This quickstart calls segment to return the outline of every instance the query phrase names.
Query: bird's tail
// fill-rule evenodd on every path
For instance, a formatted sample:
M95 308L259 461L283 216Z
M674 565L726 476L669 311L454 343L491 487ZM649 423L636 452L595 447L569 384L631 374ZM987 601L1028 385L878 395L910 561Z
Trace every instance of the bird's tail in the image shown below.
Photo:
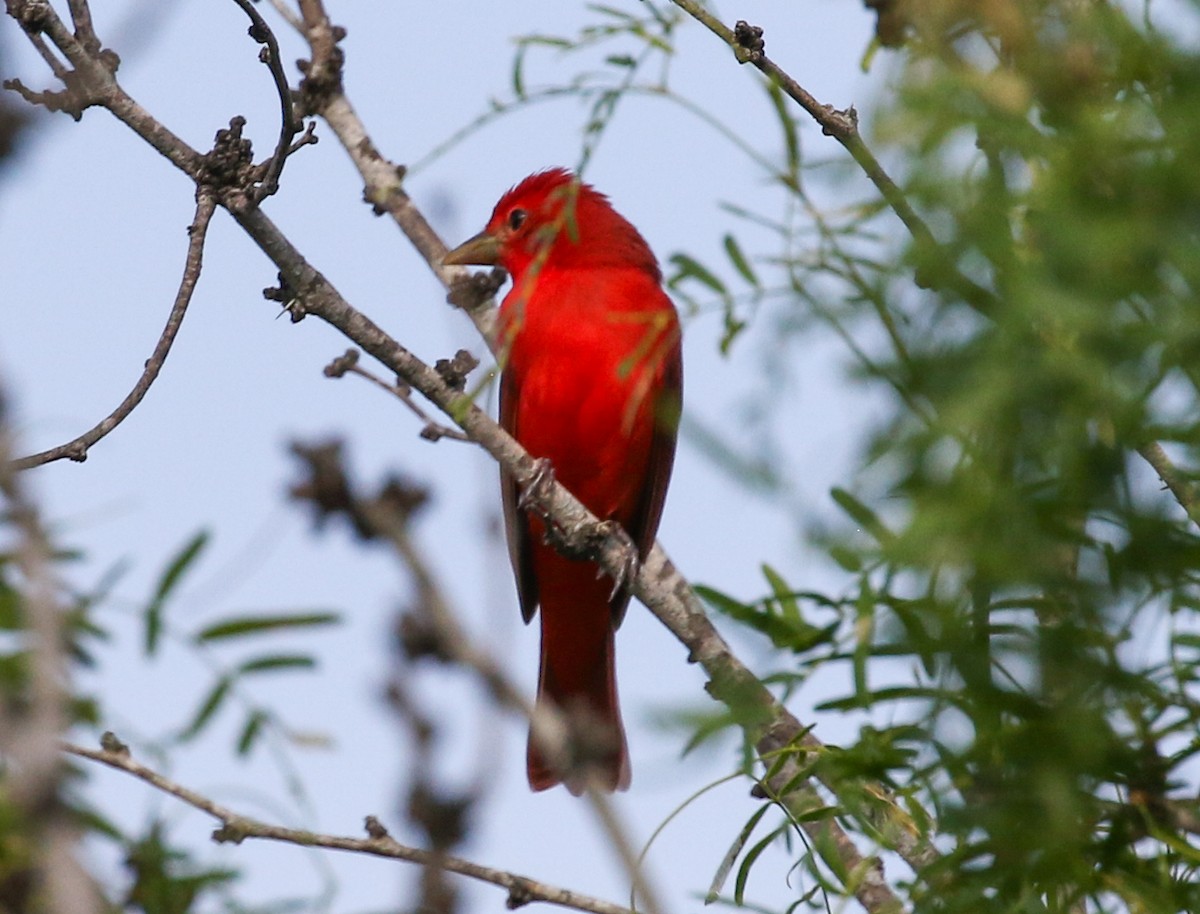
M572 794L580 795L587 786L609 791L628 788L631 775L625 734L619 707L615 674L614 635L606 599L603 614L583 611L576 603L565 615L542 607L542 635L537 708L553 707L560 712L557 719L567 721L566 738L555 740L561 751L555 765L535 734L538 725L531 727L527 751L527 770L530 787L537 792L564 782Z

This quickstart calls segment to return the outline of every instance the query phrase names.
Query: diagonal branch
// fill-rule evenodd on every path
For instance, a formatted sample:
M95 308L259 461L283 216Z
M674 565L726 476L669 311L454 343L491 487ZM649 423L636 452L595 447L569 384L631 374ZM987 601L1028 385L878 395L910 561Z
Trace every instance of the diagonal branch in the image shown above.
M329 835L264 823L238 813L134 760L127 747L110 734L105 734L101 749L91 749L69 743L60 745L63 751L127 773L161 791L175 797L218 820L222 824L212 833L213 840L219 843L239 843L247 839L264 839L306 847L321 847L404 861L424 866L432 866L507 889L509 909L537 901L595 914L633 914L622 906L445 854L404 845L394 840L373 816L366 819L367 838Z
M1193 522L1200 526L1200 507L1197 503L1197 495L1195 487L1172 462L1158 442L1151 442L1138 448L1138 452L1155 471L1164 485L1172 494Z
M375 207L376 213L389 215L448 290L469 276L466 268L443 265L442 260L448 249L402 186L406 168L388 160L380 151L345 93L341 77L342 56L337 44L341 31L330 22L322 0L299 0L303 16L303 33L310 46L312 58L306 65L301 91L312 113L324 119L352 160L364 183L364 199ZM490 293L457 300L489 345L494 335L494 309L488 301Z
M182 280L165 327L150 358L146 361L144 371L132 390L112 413L91 429L72 440L56 447L14 461L15 469L23 470L65 458L81 462L87 459L89 448L114 430L140 403L158 376L169 353L191 300L202 269L202 259L207 230L215 210L216 203L210 192L198 191L195 215L188 231L190 237Z
M927 288L948 288L985 316L994 313L998 305L993 293L968 278L954 267L924 220L910 204L902 189L895 183L859 134L857 113L852 106L844 111L820 102L783 69L766 55L762 29L739 20L731 30L698 0L671 0L678 6L727 44L733 50L739 64L749 63L774 82L821 126L823 132L837 140L853 158L911 234L916 243L919 262L916 279L918 285Z

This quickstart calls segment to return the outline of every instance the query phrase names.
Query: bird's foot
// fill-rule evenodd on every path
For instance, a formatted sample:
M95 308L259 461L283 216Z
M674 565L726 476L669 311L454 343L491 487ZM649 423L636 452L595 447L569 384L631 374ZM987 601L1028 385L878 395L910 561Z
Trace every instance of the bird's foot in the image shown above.
M621 560L617 573L612 575L614 583L609 598L610 602L623 590L631 587L640 569L640 562L637 546L627 532L616 521L606 520L600 522L596 535L598 549L603 549L605 540L614 538L618 541L621 552ZM609 572L602 568L597 572L597 578Z
M548 458L531 458L533 473L528 483L520 488L517 501L518 508L522 510L530 510L543 500L547 493L547 489L556 480L553 466Z

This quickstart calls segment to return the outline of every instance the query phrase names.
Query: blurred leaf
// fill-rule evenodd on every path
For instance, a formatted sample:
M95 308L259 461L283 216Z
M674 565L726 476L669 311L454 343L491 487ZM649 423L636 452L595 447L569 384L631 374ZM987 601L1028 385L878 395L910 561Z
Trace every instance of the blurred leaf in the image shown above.
M748 260L736 239L732 234L726 233L724 237L724 247L733 265L739 274L751 285L758 289L761 285Z
M239 877L238 870L219 868L204 868L186 852L171 847L166 841L165 828L161 822L154 822L146 836L127 848L125 864L133 875L133 882L127 893L128 903L136 906L147 914L186 914L193 911L199 897L206 892L228 884Z
M715 430L693 413L685 413L682 419L681 432L694 446L704 452L706 456L747 488L765 493L777 491L781 486L781 480L766 460L741 454L721 432Z
M238 668L238 673L272 672L315 668L317 662L309 655L271 655L256 658L242 663Z
M217 621L207 626L192 637L192 641L197 644L248 635L266 633L286 629L305 629L331 625L340 623L341 617L339 613L327 611L304 613L294 613L274 615L237 616Z
M698 282L719 295L724 296L728 294L727 288L715 274L698 261L686 254L680 252L671 255L669 261L675 268L675 272L667 281L668 287L674 289L684 281L690 279Z
M779 85L771 79L764 83L783 135L787 166L787 174L794 180L800 175L800 144L796 121L792 113L792 104Z
M184 575L199 557L209 542L210 536L209 531L201 530L191 538L169 562L158 582L151 600L143 611L145 636L144 637L144 649L147 656L152 656L156 653L161 635L163 613L168 599Z
M237 741L236 748L237 754L244 757L249 755L261 734L263 725L268 717L262 710L256 710L248 716Z
M233 684L233 679L229 676L222 676L215 683L198 707L191 720L175 738L180 743L189 741L199 734L215 715L229 695Z
M776 647L802 653L832 639L840 623L835 622L823 627L813 626L798 616L790 618L771 611L769 605L746 604L707 586L697 584L692 587L699 597L719 612L767 636ZM805 593L796 593L788 596L816 596Z
M885 544L893 539L892 535L883 524L874 512L848 492L840 487L836 487L831 490L831 495L835 502L857 523L862 527L880 544Z

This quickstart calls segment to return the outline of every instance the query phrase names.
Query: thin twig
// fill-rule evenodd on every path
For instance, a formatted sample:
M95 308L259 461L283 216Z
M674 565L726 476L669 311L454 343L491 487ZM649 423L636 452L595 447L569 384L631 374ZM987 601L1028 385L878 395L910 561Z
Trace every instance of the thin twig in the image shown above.
M1200 508L1197 504L1197 496L1195 488L1172 462L1158 442L1152 442L1138 448L1138 453L1147 461L1193 522L1200 526Z
M471 438L457 429L438 423L413 399L411 386L388 382L358 364L356 350L351 350L330 363L324 370L326 377L341 377L347 373L354 374L365 379L396 397L415 415L425 423L420 436L432 442L445 438L466 442L472 442Z
M85 0L69 0L69 9L76 36L80 41L94 53L100 49L100 43L94 29L89 3Z
M948 260L927 224L910 204L902 189L894 182L859 134L857 113L853 107L841 110L819 101L784 70L764 53L765 44L761 29L740 20L732 30L697 0L671 0L679 7L707 28L730 47L739 63L749 63L773 81L820 125L823 132L837 140L850 154L914 238L923 262L934 261L935 267L918 269L917 284L928 287L946 286L983 314L994 313L998 305L993 293L962 274Z
M158 376L169 353L191 300L202 269L203 250L207 232L216 204L212 194L203 190L198 193L195 215L189 229L189 241L182 280L166 324L151 356L147 361L143 372L132 390L112 413L88 431L70 441L56 447L16 460L15 469L22 470L65 458L77 461L85 461L90 448L116 428L140 403Z
M279 99L281 111L281 127L275 151L270 159L266 175L259 187L256 196L258 202L275 193L286 161L292 151L292 140L303 128L302 121L297 117L291 90L285 73L277 39L266 21L249 0L234 0L253 22L249 35L265 47L259 58L269 67Z
M267 824L238 813L134 760L126 747L107 734L107 748L92 749L65 742L60 745L64 752L100 763L127 773L152 786L215 818L222 825L212 833L214 841L238 843L246 839L265 839L307 847L336 849L431 866L504 888L508 891L508 906L512 908L538 901L595 914L633 914L624 907L504 871L481 865L453 856L404 845L391 838L373 817L368 820L369 838L358 838L331 835Z

